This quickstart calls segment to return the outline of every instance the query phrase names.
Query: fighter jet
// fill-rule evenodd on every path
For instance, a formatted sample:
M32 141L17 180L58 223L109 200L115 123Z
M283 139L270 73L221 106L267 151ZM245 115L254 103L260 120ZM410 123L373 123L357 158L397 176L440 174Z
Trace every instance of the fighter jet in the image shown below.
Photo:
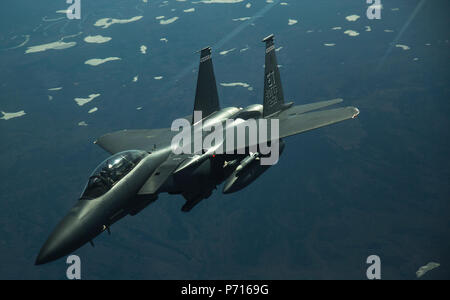
M217 154L214 147L192 154L180 153L176 154L171 144L174 137L178 133L169 128L158 129L124 130L107 134L99 138L94 142L112 155L100 164L92 173L79 199L74 206L56 227L41 249L36 260L35 265L45 264L67 255L89 242L93 245L94 238L105 231L109 233L111 225L127 215L134 216L157 199L160 193L180 194L187 200L181 209L187 213L202 200L208 198L219 184L223 184L223 193L228 194L236 192L248 186L271 166L260 163L267 154L248 150L261 140L252 143L250 137L245 137L243 145L244 151L232 153ZM360 113L356 107L344 107L324 110L320 109L342 102L342 99L337 99L295 106L293 102L285 103L274 43L274 34L263 39L265 46L265 63L263 104L254 104L244 108L236 107L220 108L210 46L201 50L193 114L184 119L202 132L206 127L229 120L236 121L255 120L278 121L278 136L267 135L266 142L275 144L280 155L283 151L286 137L346 120L354 118ZM195 112L202 112L201 120L195 120Z

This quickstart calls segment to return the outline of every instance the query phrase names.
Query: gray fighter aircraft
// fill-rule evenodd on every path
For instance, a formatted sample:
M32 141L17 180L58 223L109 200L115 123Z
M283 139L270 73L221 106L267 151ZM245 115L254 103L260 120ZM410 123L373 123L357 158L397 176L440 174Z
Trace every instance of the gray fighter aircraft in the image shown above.
M187 200L181 210L188 212L202 200L209 197L216 186L224 182L223 193L232 193L238 191L251 183L271 166L260 164L261 153L248 151L251 145L250 138L245 139L245 154L216 154L210 149L205 149L196 155L174 154L171 146L171 142L176 133L169 128L160 129L124 130L107 134L99 138L95 143L113 155L98 166L91 175L85 188L76 204L56 227L42 248L36 260L35 265L47 263L69 254L89 242L93 245L92 240L104 231L110 232L110 226L126 215L135 215L158 198L159 193L180 194ZM360 112L355 106L324 110L320 109L343 101L338 99L296 106L291 103L285 103L275 51L274 36L270 35L262 41L266 44L263 105L256 104L243 108L234 107L220 108L211 56L210 47L201 50L197 85L195 98L194 111L201 111L203 116L203 128L225 120L272 119L279 119L279 139L277 143L281 155L285 145L283 138L356 117ZM197 122L192 115L184 118L193 123Z

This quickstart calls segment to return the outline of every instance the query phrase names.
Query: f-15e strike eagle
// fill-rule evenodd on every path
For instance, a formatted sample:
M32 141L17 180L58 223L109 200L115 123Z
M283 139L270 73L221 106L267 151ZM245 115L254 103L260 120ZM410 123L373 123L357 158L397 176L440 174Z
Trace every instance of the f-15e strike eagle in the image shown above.
M232 193L240 190L251 183L271 166L260 163L265 154L260 151L250 152L252 138L245 137L244 150L233 154L218 154L212 149L203 149L194 155L174 153L171 143L177 133L169 128L162 129L124 130L107 134L99 138L95 143L113 155L98 166L91 175L85 188L76 204L56 227L42 248L36 260L36 265L47 263L69 254L89 242L104 231L110 232L110 226L126 215L135 215L157 199L159 193L180 194L187 200L181 210L188 212L202 200L208 198L216 187L224 182L223 193ZM338 99L294 106L293 102L285 104L274 44L274 36L270 35L262 41L266 44L263 105L254 104L244 108L232 107L220 108L216 84L211 57L211 48L207 47L201 50L200 61L193 116L185 117L193 126L202 124L198 131L203 133L206 127L229 120L242 121L253 119L278 121L278 136L275 141L268 135L266 142L275 144L280 155L285 145L283 138L356 117L360 112L355 106L324 110L318 110L343 101ZM202 112L201 124L194 118L195 112Z

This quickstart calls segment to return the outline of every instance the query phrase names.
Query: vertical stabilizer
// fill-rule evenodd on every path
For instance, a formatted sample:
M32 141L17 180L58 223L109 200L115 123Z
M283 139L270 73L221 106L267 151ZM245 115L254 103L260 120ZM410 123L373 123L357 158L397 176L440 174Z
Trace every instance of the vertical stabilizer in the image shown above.
M284 107L284 99L280 75L275 52L274 36L273 34L263 39L266 44L265 57L264 89L263 108L263 116L265 117L281 111Z
M214 112L221 109L220 108L216 83L213 67L211 56L211 47L207 47L201 50L198 78L195 98L194 111L202 111L202 117L204 118L208 116Z

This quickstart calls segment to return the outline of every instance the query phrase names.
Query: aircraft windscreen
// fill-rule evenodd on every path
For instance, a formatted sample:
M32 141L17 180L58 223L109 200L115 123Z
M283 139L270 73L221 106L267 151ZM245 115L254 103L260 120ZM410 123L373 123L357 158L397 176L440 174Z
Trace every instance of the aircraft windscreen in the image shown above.
M126 175L147 155L147 152L138 150L131 150L118 153L108 158L97 167L91 175L84 191L82 194L80 199L93 199L99 197L104 194Z

